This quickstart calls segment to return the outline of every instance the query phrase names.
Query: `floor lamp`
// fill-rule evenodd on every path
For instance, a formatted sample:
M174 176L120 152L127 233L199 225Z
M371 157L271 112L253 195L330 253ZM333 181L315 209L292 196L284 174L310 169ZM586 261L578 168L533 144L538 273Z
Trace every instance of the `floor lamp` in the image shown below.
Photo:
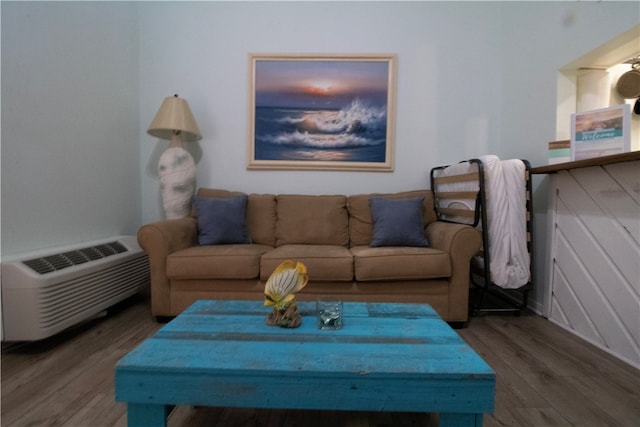
M165 98L149 127L147 132L152 136L171 141L169 147L164 151L159 160L158 168L161 184L162 203L164 212L167 219L181 218L189 215L191 208L191 200L195 190L196 165L192 156L184 147L184 141L196 141L202 138L201 134L187 102L176 95Z

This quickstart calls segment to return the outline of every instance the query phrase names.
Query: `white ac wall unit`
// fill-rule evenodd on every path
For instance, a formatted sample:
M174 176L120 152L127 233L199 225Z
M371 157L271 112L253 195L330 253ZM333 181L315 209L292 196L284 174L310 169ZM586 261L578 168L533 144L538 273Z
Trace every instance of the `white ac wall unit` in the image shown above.
M3 261L1 267L3 341L27 341L43 339L90 318L145 288L149 283L149 268L148 257L138 245L134 236L119 236L109 239L25 254Z

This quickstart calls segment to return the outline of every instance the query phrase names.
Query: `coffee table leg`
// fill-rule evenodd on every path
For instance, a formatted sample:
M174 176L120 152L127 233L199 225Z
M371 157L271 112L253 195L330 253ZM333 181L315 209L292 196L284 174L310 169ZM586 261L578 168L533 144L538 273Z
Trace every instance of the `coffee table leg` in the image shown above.
M128 427L167 427L167 417L170 411L170 407L162 405L145 405L143 404L127 403L127 413Z
M439 413L439 427L481 427L483 424L483 414L467 414L445 413Z

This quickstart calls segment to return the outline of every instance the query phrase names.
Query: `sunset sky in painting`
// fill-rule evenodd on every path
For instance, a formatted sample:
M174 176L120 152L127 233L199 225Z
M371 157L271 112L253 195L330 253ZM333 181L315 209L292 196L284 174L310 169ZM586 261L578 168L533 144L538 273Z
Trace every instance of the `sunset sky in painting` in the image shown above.
M258 60L256 62L255 85L256 107L328 108L340 109L355 99L381 106L386 105L388 78L388 63L372 61L308 60Z

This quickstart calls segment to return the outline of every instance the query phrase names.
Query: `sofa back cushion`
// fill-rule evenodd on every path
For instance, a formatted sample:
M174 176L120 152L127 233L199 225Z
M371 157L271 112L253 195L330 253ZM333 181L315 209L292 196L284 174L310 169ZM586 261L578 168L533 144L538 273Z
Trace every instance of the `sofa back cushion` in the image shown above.
M335 245L347 247L349 243L349 224L346 195L280 195L276 197L277 203L276 246L291 244Z
M430 190L416 190L404 192L384 194L380 193L353 195L348 197L349 224L350 246L367 246L371 244L373 237L373 223L369 201L369 197L398 198L409 198L424 197L423 210L425 229L428 224L437 220L434 208L433 195Z
M275 233L276 225L276 199L275 195L269 194L249 194L247 210L247 225L251 238L252 236L253 243L274 246L276 241Z
M275 195L269 194L249 194L248 197L246 213L246 224L252 243L275 246L276 208L276 199ZM241 192L207 188L199 188L196 194L201 197L231 197L245 194ZM196 213L194 209L191 214L195 217Z

